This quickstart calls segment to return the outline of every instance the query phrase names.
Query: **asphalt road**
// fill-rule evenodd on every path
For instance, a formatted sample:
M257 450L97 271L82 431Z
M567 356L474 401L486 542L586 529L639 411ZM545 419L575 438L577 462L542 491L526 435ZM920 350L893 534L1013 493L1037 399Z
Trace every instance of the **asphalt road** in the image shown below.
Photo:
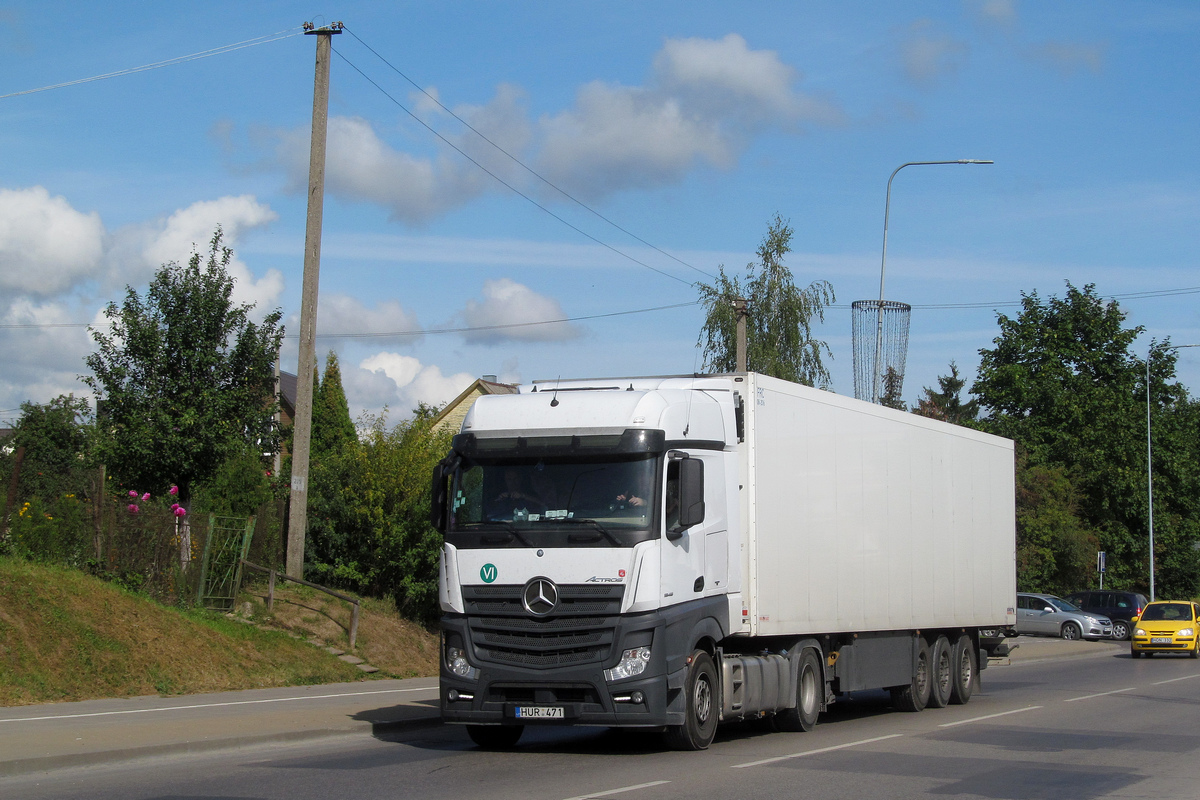
M1200 798L1200 662L1178 657L1133 661L1123 645L1022 639L1023 658L985 670L983 690L967 705L910 714L891 711L882 693L867 693L835 705L811 734L772 733L755 724L724 728L706 753L664 751L657 736L599 729L542 728L528 731L516 752L481 752L458 728L427 723L423 726L384 725L295 742L261 740L204 753L164 752L138 759L0 777L0 798L128 798L135 800L378 798L576 800L598 796L650 800L686 797L881 798L978 797L999 799ZM247 705L234 707L250 715L263 712L261 706ZM394 698L387 698L378 709L393 708Z

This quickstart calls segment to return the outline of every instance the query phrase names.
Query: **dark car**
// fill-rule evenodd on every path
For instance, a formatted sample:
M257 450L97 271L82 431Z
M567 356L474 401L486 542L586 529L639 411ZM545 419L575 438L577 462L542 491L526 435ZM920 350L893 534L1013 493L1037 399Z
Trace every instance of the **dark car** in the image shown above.
M1113 638L1119 640L1129 639L1132 628L1131 621L1133 617L1141 615L1149 600L1145 596L1138 593L1126 591L1096 590L1092 591L1082 591L1066 595L1065 599L1087 612L1105 615L1113 621Z

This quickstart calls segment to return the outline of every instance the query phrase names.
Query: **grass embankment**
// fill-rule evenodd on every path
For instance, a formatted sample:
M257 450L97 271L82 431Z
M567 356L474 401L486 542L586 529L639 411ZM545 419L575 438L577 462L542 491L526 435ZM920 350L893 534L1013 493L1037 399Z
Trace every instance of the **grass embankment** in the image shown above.
M181 611L166 607L75 570L41 566L10 558L0 558L0 706L157 694L182 694L359 680L365 674L322 649L280 631L265 630L204 610ZM399 657L378 665L384 677L436 673L436 638L417 627L415 639L383 646L392 633L387 615L364 611L360 626L359 642L385 653L397 648L428 652L433 668L391 669L405 662ZM277 613L290 604L276 602Z

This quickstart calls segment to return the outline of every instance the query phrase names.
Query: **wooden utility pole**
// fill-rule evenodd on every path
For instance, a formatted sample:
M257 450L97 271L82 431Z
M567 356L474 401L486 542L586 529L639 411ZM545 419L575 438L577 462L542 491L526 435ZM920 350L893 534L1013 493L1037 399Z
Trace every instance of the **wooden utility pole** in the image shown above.
M302 579L307 519L307 481L309 469L313 391L313 375L316 367L315 338L321 242L331 48L331 35L342 33L342 22L336 22L329 26L317 28L310 23L305 23L306 34L318 36L317 44L310 158L310 168L302 292L296 406L293 433L291 485L286 563L286 575Z

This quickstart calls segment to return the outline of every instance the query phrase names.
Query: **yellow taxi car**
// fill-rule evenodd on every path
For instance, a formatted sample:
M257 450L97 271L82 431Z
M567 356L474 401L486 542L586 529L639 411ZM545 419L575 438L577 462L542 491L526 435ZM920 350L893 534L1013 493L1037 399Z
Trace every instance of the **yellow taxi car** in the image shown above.
M1146 605L1141 615L1132 618L1133 632L1131 639L1131 656L1138 659L1144 654L1150 656L1156 653L1186 653L1192 658L1200 658L1200 636L1197 631L1200 626L1200 604L1184 601L1155 601Z

